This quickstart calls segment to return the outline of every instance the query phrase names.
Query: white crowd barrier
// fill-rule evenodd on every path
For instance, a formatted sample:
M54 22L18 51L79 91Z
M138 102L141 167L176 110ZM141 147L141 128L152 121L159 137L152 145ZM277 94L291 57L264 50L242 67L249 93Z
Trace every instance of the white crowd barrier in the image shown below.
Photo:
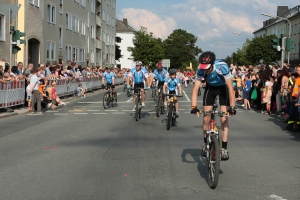
M25 100L25 87L26 89L25 83L25 79L17 81L7 81L7 83L6 84L0 83L0 108L5 108L24 104Z
M85 88L89 91L100 89L102 84L102 77L92 77L88 78L84 77L85 78L69 78L61 79L49 78L46 83L47 87L52 87L52 83L56 81L56 87L57 95L60 97L70 96L71 95L76 94L79 83L81 83L83 88ZM0 108L5 108L14 106L19 105L23 105L25 102L25 90L26 86L25 83L25 79L17 81L8 81L7 84L0 83ZM115 85L123 84L123 81L121 77L115 77Z

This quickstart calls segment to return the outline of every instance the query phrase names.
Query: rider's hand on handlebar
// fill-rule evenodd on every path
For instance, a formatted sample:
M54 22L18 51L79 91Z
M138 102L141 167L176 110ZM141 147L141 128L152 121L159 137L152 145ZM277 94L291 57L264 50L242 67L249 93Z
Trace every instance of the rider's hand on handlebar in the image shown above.
M131 89L131 86L129 85L127 85L127 89Z
M193 107L192 106L191 113L191 114L195 114L199 115L200 111L197 107L197 106Z
M101 88L104 88L104 84L103 85L102 83Z
M236 115L236 108L232 106L231 106L228 111L229 115Z

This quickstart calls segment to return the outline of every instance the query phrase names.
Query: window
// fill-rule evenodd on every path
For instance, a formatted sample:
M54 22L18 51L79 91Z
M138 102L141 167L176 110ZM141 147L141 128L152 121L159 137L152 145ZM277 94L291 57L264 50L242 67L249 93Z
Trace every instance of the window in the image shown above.
M85 35L86 26L86 22L84 21L82 21L82 30L81 34L84 35Z
M106 16L106 24L109 25L109 13L107 13Z
M72 46L68 45L66 45L66 60L71 60L72 58Z
M72 30L72 15L70 13L66 13L66 27L68 30Z
M85 63L85 50L81 48L79 51L79 61L83 63L84 61Z
M90 61L91 63L95 63L94 55L94 51L92 50L90 54Z
M81 5L84 7L86 7L86 0L81 0Z
M102 15L102 20L105 21L106 16L106 12L103 8Z
M61 50L63 43L63 33L62 26L60 26L59 29L59 47Z
M33 5L34 6L39 7L39 0L29 0L29 4Z
M294 34L298 33L297 32L297 24L295 24L294 29Z
M60 0L60 14L63 14L63 0Z
M93 39L97 38L95 36L95 26L92 26L91 24L91 38Z
M5 22L4 15L1 15L0 13L0 41L5 41Z
M74 47L73 50L73 58L75 62L79 62L79 51L78 47Z
M48 18L48 22L54 24L55 24L56 20L56 16L55 5L54 5L50 3L49 2L47 6Z
M75 15L74 17L73 31L77 33L78 33L78 22L79 24L78 19Z
M90 14L88 10L87 15L87 27L89 27L90 21Z
M96 12L96 8L95 1L93 0L91 3L91 13L95 14Z
M48 61L52 61L55 60L55 42L51 41L47 41L47 59Z

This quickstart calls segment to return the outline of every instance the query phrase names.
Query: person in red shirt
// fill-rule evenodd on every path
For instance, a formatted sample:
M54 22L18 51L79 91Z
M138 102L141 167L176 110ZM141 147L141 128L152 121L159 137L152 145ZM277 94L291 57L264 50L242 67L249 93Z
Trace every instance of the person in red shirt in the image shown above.
M57 96L56 89L56 82L53 82L52 85L51 93L52 107L51 105L52 109L55 109L57 104L60 105L66 105L65 103L61 101L61 99Z

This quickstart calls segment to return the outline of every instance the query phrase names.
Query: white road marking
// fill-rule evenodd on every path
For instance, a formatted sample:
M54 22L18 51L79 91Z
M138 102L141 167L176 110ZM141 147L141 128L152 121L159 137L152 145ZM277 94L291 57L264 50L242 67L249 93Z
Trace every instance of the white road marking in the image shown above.
M270 196L271 199L280 200L288 200L286 199L285 199L279 196L273 194L271 195Z
M187 110L185 109L177 109L180 110Z
M151 113L157 113L155 112L148 112Z
M104 115L108 113L92 113L95 115L100 115L104 114Z
M183 89L183 92L185 96L188 101L189 103L190 101L190 100L187 95L185 91Z
M96 112L101 110L85 110L88 112Z
M131 98L126 102L129 102L134 99L132 98Z
M101 106L89 106L92 107L103 107Z
M113 112L117 112L119 110L107 110L105 111Z
M54 113L54 115L58 115L59 116L64 115L68 115L68 113Z
M44 114L40 114L34 113L36 114L27 114L30 116L39 115L37 116L42 115Z
M123 94L121 93L117 93L117 95Z
M124 112L114 112L111 114L127 114Z
M46 111L46 113L56 113L60 111L56 111L48 110L50 111Z
M133 112L133 110L121 110L124 112Z
M74 113L72 114L79 115L85 115L89 113Z

